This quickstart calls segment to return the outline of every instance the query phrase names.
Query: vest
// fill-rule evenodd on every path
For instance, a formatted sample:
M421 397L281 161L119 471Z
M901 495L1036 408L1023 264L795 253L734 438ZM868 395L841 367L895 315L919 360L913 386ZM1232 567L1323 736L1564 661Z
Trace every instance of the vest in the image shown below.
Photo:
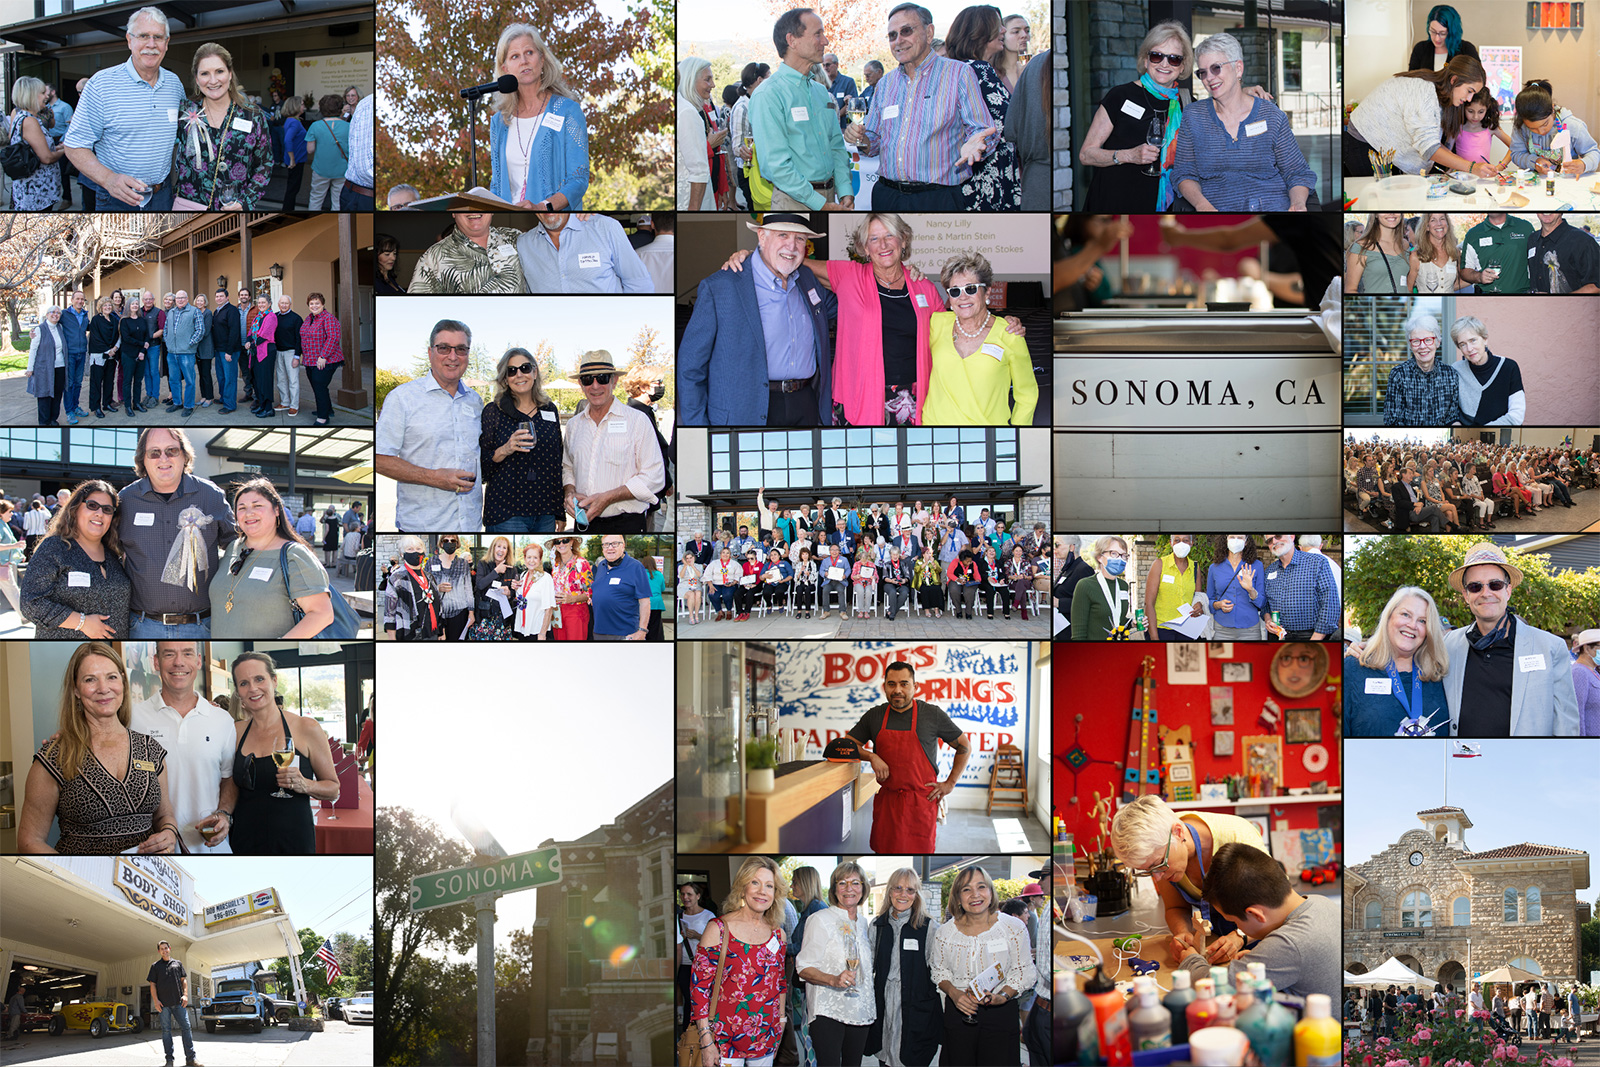
M874 976L877 1010L876 1019L869 1027L865 1051L874 1055L882 1049L886 986L891 952L899 953L901 996L901 1062L910 1065L929 1065L939 1047L943 1032L942 1004L937 987L933 983L927 957L932 923L925 922L920 929L913 930L908 922L901 927L897 936L888 917L875 918ZM918 948L907 952L904 941L916 940Z

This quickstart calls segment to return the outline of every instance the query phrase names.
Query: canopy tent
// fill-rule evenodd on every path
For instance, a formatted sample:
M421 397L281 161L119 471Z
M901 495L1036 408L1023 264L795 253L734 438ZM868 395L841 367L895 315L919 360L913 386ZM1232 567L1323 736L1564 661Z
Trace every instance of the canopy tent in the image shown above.
M1391 957L1376 969L1359 975L1353 975L1348 972L1344 972L1343 979L1345 985L1359 987L1416 986L1429 989L1436 987L1438 983L1419 974L1399 962L1397 958Z
M1474 984L1496 984L1532 982L1538 982L1542 985L1549 981L1546 977L1509 965L1504 965L1499 968L1481 975L1474 980Z

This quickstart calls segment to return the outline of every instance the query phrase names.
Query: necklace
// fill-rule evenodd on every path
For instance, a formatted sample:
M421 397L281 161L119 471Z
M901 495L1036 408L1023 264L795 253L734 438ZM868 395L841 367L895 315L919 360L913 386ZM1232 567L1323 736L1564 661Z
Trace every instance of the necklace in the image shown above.
M545 100L539 104L538 108L533 115L526 117L533 120L533 131L525 144L522 136L524 125L521 121L514 121L512 124L516 131L519 150L524 157L525 171L523 186L521 191L523 196L518 199L526 199L528 173L531 169L531 150L536 139L541 118L548 104L549 100L548 95ZM516 119L521 120L523 116L515 115Z
M907 285L900 291L896 291L892 286L888 286L883 281L875 279L879 295L887 298L900 299L909 299L909 286Z
M962 327L960 318L958 317L955 324L957 332L962 336L969 339L979 338L985 334L993 317L991 312L986 312L984 320L976 332L969 333Z

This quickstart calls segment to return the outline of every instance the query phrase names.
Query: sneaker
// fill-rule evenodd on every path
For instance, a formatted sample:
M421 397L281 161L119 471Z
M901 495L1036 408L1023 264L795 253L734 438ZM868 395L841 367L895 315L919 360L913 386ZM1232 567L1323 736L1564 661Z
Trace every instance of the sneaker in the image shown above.
M80 422L78 415L69 413L68 418L69 424L76 425Z
M103 410L97 408L93 410L94 415L98 418L104 418L107 416Z
M288 409L288 413L290 416L294 416L298 415L298 407L292 407Z

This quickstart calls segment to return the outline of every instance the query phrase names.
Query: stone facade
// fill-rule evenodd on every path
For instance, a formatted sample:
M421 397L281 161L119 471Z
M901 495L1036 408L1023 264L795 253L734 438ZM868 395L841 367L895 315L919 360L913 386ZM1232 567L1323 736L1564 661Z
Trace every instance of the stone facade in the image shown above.
M676 506L676 528L679 532L676 538L677 543L681 545L693 539L694 532L702 532L709 539L712 532L712 516L711 509L688 498L679 496ZM681 559L681 552L677 553Z
M1053 160L1053 209L1059 212L1066 212L1072 209L1071 112L1069 92L1069 56L1067 47L1065 5L1063 1L1053 5L1052 19L1053 69L1052 108L1054 117Z
M1579 927L1589 916L1577 893L1589 885L1588 853L1553 846L1521 844L1479 853L1466 847L1465 832L1472 824L1460 808L1443 808L1417 814L1424 828L1409 830L1381 854L1350 868L1344 904L1344 966L1351 971L1373 970L1393 955L1420 974L1461 987L1467 972L1482 973L1517 960L1532 960L1547 979L1573 979L1579 972ZM1374 903L1378 910L1377 927L1368 929L1367 911ZM1516 891L1514 907L1506 899L1507 889ZM1515 921L1507 919L1508 906L1515 909ZM1427 894L1426 918L1420 894Z

